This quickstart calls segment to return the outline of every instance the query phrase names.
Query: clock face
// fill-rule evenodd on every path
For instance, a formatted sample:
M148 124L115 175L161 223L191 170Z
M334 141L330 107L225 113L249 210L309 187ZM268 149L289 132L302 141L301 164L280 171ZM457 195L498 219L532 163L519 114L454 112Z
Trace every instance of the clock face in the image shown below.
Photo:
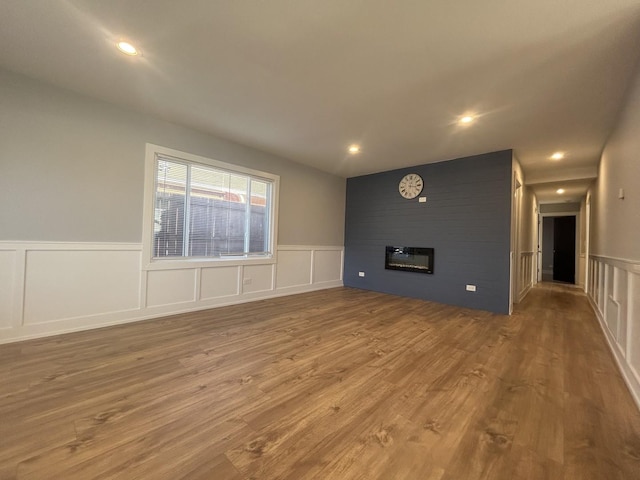
M421 177L417 174L408 174L400 181L399 186L399 192L404 198L408 199L412 199L418 196L422 192L423 186L423 181Z

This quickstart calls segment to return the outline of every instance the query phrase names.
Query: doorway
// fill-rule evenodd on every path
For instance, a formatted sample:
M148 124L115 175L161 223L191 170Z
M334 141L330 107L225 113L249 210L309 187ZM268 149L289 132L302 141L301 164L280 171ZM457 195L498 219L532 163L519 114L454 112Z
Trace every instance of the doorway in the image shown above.
M565 216L563 217L554 217L554 244L553 267L553 281L575 284L575 248L576 226L576 216Z
M576 215L570 216L551 216L543 218L542 227L542 281L552 281L575 284L576 276Z

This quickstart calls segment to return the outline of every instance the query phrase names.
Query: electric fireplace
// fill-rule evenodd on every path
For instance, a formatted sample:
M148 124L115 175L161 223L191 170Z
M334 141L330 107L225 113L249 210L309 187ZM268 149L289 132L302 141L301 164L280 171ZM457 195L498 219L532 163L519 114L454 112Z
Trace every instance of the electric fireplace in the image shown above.
M385 265L385 269L399 270L429 274L433 274L434 256L434 248L393 246L386 246Z

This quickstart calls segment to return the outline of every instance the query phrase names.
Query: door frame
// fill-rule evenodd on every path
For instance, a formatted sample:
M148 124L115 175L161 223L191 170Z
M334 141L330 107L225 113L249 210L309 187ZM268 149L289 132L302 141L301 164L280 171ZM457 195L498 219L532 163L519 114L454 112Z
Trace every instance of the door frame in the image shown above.
M554 212L552 213L539 213L538 224L539 225L538 232L538 249L539 253L537 278L538 282L542 282L542 271L543 229L544 229L543 222L543 217L564 217L571 216L575 217L576 226L575 229L575 267L574 265L575 272L574 277L575 281L575 285L580 285L579 268L580 270L580 233L581 229L580 220L580 212Z
M584 248L585 266L584 289L585 292L588 293L589 286L590 264L590 234L591 212L591 193L588 193L585 200L585 214L584 218L585 222L585 236L584 240L585 244Z
M575 234L579 229L578 218L574 216L562 216L560 217L549 217L554 224L553 251L553 282L557 281L575 285L579 285L579 278L578 277L579 267L576 263L579 256L575 254L578 247L576 241L579 236ZM573 268L571 272L566 268L573 262ZM573 237L567 234L573 232ZM571 256L567 255L570 253L574 254Z

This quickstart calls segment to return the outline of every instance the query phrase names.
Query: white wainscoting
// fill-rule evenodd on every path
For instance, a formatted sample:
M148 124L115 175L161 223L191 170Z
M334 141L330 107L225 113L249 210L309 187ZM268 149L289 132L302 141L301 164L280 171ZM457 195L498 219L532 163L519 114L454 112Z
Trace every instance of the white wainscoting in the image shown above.
M586 260L586 256L583 252L579 255L578 272L578 276L576 279L576 284L580 286L583 289L585 289L585 285L586 279L585 280Z
M587 281L587 290L590 301L625 380L639 408L640 408L640 263L621 259L592 255L589 259L589 277Z
M526 295L528 294L534 283L534 272L536 272L537 259L536 258L535 252L529 251L531 252L521 252L520 255L518 269L518 297L517 301L519 302L523 300Z
M279 246L275 263L187 267L163 270L142 268L142 244L0 242L0 344L9 342L129 322L166 315L334 287L343 286L343 246Z

